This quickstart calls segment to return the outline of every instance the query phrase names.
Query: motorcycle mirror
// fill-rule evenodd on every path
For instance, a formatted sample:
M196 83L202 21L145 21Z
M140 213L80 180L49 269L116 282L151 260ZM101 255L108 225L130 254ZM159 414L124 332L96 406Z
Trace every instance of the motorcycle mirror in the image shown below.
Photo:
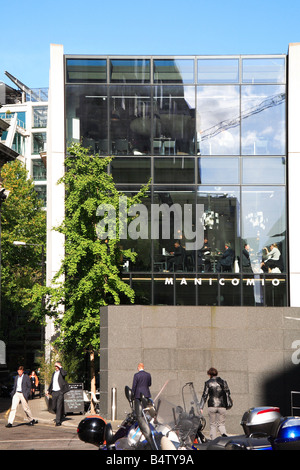
M140 397L142 405L144 409L148 407L148 401L145 396L141 393Z
M142 415L142 405L140 400L136 399L135 398L134 405L134 409L137 417L141 417Z
M104 438L106 442L107 449L110 450L111 450L113 443L113 433L111 423L107 423L105 427L104 434Z
M142 433L145 437L152 450L157 450L157 448L153 439L153 438L149 424L145 418L144 417L142 411L142 405L140 401L141 400L136 399L134 403L135 411L137 418L138 424Z
M130 404L130 405L132 409L133 398L132 391L128 386L125 386L125 395Z

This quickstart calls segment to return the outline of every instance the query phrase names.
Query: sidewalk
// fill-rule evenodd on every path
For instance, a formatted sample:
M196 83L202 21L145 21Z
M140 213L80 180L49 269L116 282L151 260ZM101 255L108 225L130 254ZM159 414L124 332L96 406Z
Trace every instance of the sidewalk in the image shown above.
M34 398L33 400L29 400L28 403L32 413L33 417L40 423L54 425L55 413L48 411L48 405L47 400L44 396L40 398ZM86 414L67 414L65 418L62 423L62 426L72 427L77 428L78 424L85 418L92 415ZM21 405L17 407L16 417L24 419L25 415ZM111 422L114 431L116 431L121 421Z

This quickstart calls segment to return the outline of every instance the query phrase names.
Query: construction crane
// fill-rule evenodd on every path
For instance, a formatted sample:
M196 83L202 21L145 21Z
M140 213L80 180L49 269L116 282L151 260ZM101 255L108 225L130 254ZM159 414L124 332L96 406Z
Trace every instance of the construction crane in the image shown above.
M279 93L268 98L264 100L257 106L251 108L241 113L241 115L235 118L222 121L215 125L201 132L201 141L214 137L223 131L238 126L242 120L259 113L269 108L280 105L284 102L286 97L285 93Z

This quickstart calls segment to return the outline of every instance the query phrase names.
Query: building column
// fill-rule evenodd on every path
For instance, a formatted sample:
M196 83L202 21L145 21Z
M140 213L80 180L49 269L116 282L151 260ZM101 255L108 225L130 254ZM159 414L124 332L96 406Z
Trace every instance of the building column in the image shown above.
M300 156L300 129L299 125L300 121L300 43L289 44L288 61L288 216L289 252L290 288L290 307L300 307L300 253L299 249L300 233L299 200Z
M64 236L52 229L61 224L64 218L64 199L65 193L63 184L57 184L58 180L64 175L65 147L64 78L64 54L62 45L51 44L50 49L49 97L48 104L47 139L47 237L46 278L47 286L51 286L53 278L60 268L62 260L64 256ZM48 317L45 334L46 348L46 360L49 360L51 348L51 343L55 335L54 322Z

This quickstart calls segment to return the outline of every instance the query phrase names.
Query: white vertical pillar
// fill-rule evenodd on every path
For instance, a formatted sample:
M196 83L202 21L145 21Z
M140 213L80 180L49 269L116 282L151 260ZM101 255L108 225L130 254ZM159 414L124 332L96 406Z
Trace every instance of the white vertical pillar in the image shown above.
M290 279L290 307L300 307L300 252L299 248L300 234L299 199L300 167L300 43L289 44L288 63L288 209L289 257Z
M64 217L64 184L57 184L58 180L64 175L65 145L65 125L64 102L64 67L63 46L51 44L50 49L50 62L49 85L47 132L47 238L46 277L47 285L50 286L54 277L61 265L61 261L64 256L64 236L53 229L63 221ZM45 333L46 347L46 359L49 359L51 340L55 334L53 321L47 317L47 324Z

